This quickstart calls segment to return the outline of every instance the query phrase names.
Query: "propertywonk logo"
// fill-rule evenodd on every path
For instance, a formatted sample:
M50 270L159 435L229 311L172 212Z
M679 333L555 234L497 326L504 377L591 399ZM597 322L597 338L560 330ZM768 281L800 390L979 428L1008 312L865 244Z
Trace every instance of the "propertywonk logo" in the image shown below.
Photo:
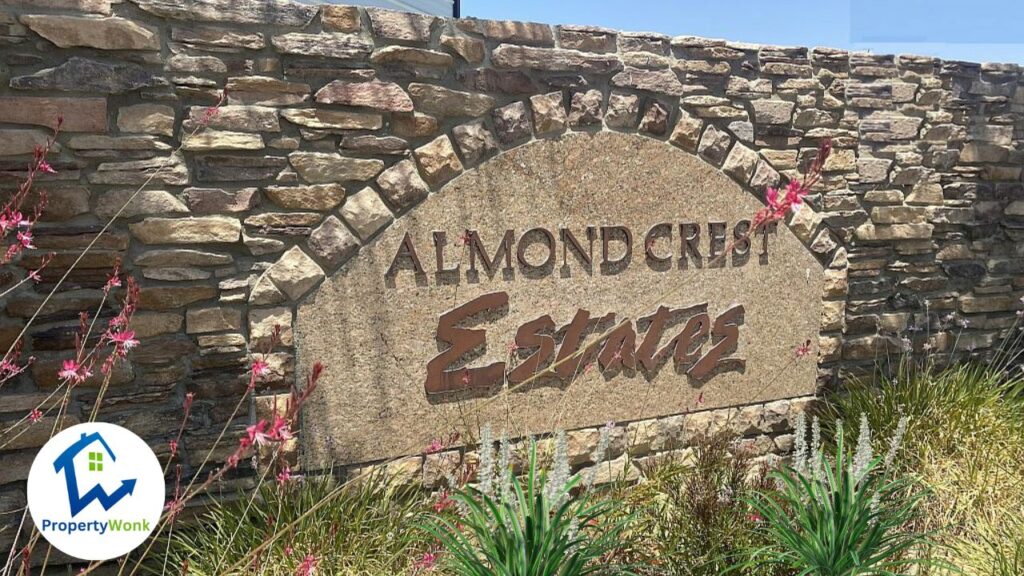
M165 486L162 469L154 453L142 439L127 429L109 423L87 423L74 426L56 435L46 443L34 460L28 476L27 495L29 510L37 529L51 545L70 556L84 560L106 560L121 556L141 545L157 526L164 506Z

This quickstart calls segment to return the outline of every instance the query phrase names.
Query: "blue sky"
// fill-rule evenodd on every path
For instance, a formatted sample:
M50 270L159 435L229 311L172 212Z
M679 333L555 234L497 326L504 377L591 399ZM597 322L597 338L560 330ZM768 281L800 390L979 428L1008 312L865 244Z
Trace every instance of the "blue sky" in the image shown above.
M565 0L462 0L462 16L543 22L553 24L590 24L630 31L651 31L674 35L692 35L746 42L808 46L824 46L893 54L907 53L936 56L947 59L986 62L1024 62L1024 2L1019 0L778 0Z

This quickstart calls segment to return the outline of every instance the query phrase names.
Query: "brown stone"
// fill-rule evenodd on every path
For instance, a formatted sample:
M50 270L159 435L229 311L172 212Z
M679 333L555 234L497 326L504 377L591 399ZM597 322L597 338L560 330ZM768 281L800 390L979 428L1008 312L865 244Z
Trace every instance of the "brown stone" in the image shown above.
M41 221L64 221L89 212L89 205L90 193L88 188L77 186L63 188L50 188L46 189L47 203L41 217ZM37 238L36 247L45 248Z
M713 125L708 126L700 140L698 147L698 152L700 155L716 165L721 165L724 160L732 142L732 139L727 132L720 130Z
M189 174L187 165L183 157L177 153L167 157L160 157L143 160L120 162L109 162L100 164L88 178L89 182L95 184L128 185L157 184L172 185L185 185L189 183Z
M366 181L375 177L384 169L384 162L377 159L366 159L345 157L335 153L294 152L289 155L289 160L292 166L303 180L314 184L353 181Z
M108 220L120 211L119 217L126 218L131 218L142 215L161 215L182 214L190 212L183 202L167 191L153 190L113 189L99 194L94 210L97 215Z
M208 252L189 249L151 249L141 253L133 259L136 265L144 267L172 267L195 266L222 266L230 264L233 260L230 255L223 253Z
M639 129L643 132L658 136L664 135L668 129L669 112L660 102L652 102L645 113L640 122Z
M140 289L139 303L140 309L149 310L168 310L183 307L196 302L215 298L218 292L216 287L204 284L173 286L147 286Z
M515 102L496 109L491 113L498 140L505 145L509 145L521 140L531 137L531 128L527 108L523 102Z
M304 83L290 82L266 76L229 77L226 86L229 104L239 104L273 106L289 106L299 104L309 99L311 89L309 85Z
M661 305L676 309L705 302L712 317L737 302L745 307L737 357L746 359L745 370L723 370L696 387L678 384L687 377L668 366L650 378L640 370L601 370L597 364L565 386L551 385L521 388L504 403L481 403L480 422L498 422L507 409L525 419L523 428L541 430L555 414L571 429L671 415L701 400L708 409L808 395L816 391L817 367L814 362L792 363L792 343L772 350L754 344L775 341L769 334L817 334L821 324L822 266L785 225L769 236L770 261L761 265L754 256L745 264L698 270L691 262L688 273L703 275L701 291L662 296L664 282L678 270L674 261L667 271L653 271L634 250L634 262L614 275L592 274L571 253L564 264L557 229L568 229L587 246L584 230L614 206L616 224L629 227L638 236L658 222L702 222L738 222L756 212L762 202L707 162L651 138L601 131L538 140L507 151L455 179L393 223L306 298L295 316L300 374L315 357L347 377L326 380L308 406L324 417L302 428L304 446L313 462L363 462L408 453L409 446L426 445L435 434L435 423L457 415L458 403L439 401L424 392L427 364L448 346L437 338L438 317L485 294L504 292L510 297L507 306L474 316L471 329L485 331L486 340L467 367L473 369L507 361L507 345L523 323L550 313L557 333L582 308L601 315L614 311L624 319L648 316ZM515 229L517 237L534 226L554 232L556 244L551 270L524 279L530 270L518 262L513 241L511 269L507 274L503 255L489 274L476 258L476 274L469 272L465 249L453 245L467 227L477 231L489 258L495 253L505 229ZM784 290L800 304L780 316L777 301L743 296L753 282L762 291ZM400 258L394 274L386 274L406 236L415 248L424 273L415 274L408 258ZM443 265L458 272L437 275L435 255L435 231L447 231ZM543 262L547 253L542 240L532 241L524 256L529 263ZM678 231L671 242L656 243L655 254L677 254ZM568 395L594 399L567 411L559 411ZM500 394L500 384L493 390L478 390L481 400ZM778 370L786 370L787 378L763 385ZM623 203L623 190L644 190ZM324 330L327 325L353 327L345 330ZM498 368L494 381L501 383L505 370ZM460 379L464 365L450 367ZM661 341L666 342L682 328L676 328ZM793 270L799 270L800 282L793 282ZM598 341L600 329L587 342ZM611 254L622 254L613 244Z
M337 184L319 184L304 186L272 186L264 189L270 201L283 208L321 211L330 210L337 206L344 200L346 192L344 186Z
M207 216L190 218L149 218L129 226L132 235L145 244L181 244L204 243L232 243L240 240L241 225L237 219L218 216Z
M24 7L38 9L67 10L70 11L94 13L108 15L111 13L110 0L0 0L0 6L7 6Z
M681 96L684 92L683 87L675 73L670 70L646 70L628 67L612 77L612 84L616 86L666 94L673 96Z
M754 120L760 124L788 124L791 120L795 103L783 100L771 99L757 99L750 101L754 111Z
M436 187L459 174L463 171L463 167L448 137L443 135L415 150L415 156L424 179L430 186Z
M212 48L218 51L237 51L244 49L259 50L266 46L265 36L261 33L253 32L245 33L224 28L196 25L176 26L171 29L171 39L186 45L208 49Z
M638 96L632 94L612 93L609 98L608 106L605 116L605 121L608 126L612 128L625 129L631 129L637 126L639 115L639 104L640 100Z
M272 107L254 106L225 105L216 108L216 114L208 115L208 108L195 106L189 109L189 117L183 124L183 129L190 132L201 126L205 126L204 130L209 129L239 132L280 132L280 123L278 117L278 109Z
M622 65L617 56L613 54L599 54L560 49L531 47L502 44L492 51L491 61L494 66L500 68L523 68L555 72L606 74L621 69Z
M468 63L475 64L482 62L484 57L485 47L483 42L477 39L463 36L442 35L440 39L441 45L447 48L455 53Z
M275 308L251 308L248 313L249 321L250 346L258 348L266 346L271 340L275 328L280 327L280 344L284 346L291 346L294 342L294 336L292 324L293 316L291 309L286 307L277 307Z
M37 148L44 147L51 135L42 130L34 129L0 129L0 156L32 155ZM60 146L55 144L54 148L51 152L59 152Z
M484 20L472 18L456 20L456 26L465 31L482 35L490 40L515 44L542 46L554 46L554 39L550 25L528 22L507 21L495 20Z
M333 267L339 266L353 256L359 250L359 243L355 236L349 231L339 219L334 216L329 216L320 226L311 233L309 240L310 251Z
M397 84L375 80L364 82L352 82L335 80L317 92L315 98L318 103L329 104L339 104L351 106L366 107L374 109L395 112L409 112L413 110L413 103L408 94Z
M393 218L391 212L372 188L366 187L346 200L340 212L345 221L358 235L363 242L369 240L372 236L392 222Z
M174 136L175 111L172 107L158 104L139 104L119 109L117 121L118 130L122 132L160 135L165 136Z
M364 40L357 34L328 33L328 32L318 34L292 33L272 37L272 44L281 54L288 54L350 60L365 60L373 50L373 43Z
M10 97L0 97L0 122L6 123L38 125L53 128L59 115L63 118L62 132L105 132L107 128L107 105L106 98L63 98L41 97Z
M398 209L403 210L413 205L427 196L430 189L420 176L412 160L404 160L385 170L378 178L377 182L385 198Z
M759 158L756 152L741 144L737 143L730 152L722 167L723 172L731 176L741 184L745 185L749 182L753 174Z
M141 340L164 334L171 334L181 331L183 321L180 313L146 312L139 312L133 315L129 328L136 332L136 337Z
M486 95L453 90L438 86L426 84L412 83L408 88L417 110L429 114L440 116L480 116L492 108L496 101L491 97Z
M432 16L375 8L366 9L375 36L392 40L408 41L426 43L430 38L432 28L441 20Z
M279 289L291 299L296 300L302 296L325 277L323 269L299 247L294 246L269 268L265 274L274 284ZM337 219L332 216L328 220Z
M616 48L617 31L604 28L581 26L564 25L558 27L559 46L563 48L592 52L614 52Z
M341 149L364 154L394 155L403 156L408 153L408 142L400 138L393 136L356 135L343 137L340 147Z
M75 92L90 92L106 94L121 94L164 84L164 80L156 77L143 67L127 63L111 64L75 56L54 67L41 70L30 75L14 77L9 83L12 88L23 90L45 90Z
M287 109L282 111L282 116L288 121L306 128L328 130L375 130L381 128L383 120L380 114L340 111L331 111L319 109Z
M453 61L452 57L447 53L417 48L402 46L388 46L375 49L370 58L374 64L406 64L414 66L426 66L449 67Z
M49 15L24 15L19 20L33 31L62 48L79 47L94 48L104 50L160 50L159 31L155 28L141 25L131 20L113 17L104 18Z
M585 92L577 92L573 94L568 117L570 124L574 126L582 126L600 123L602 120L602 96L600 90L589 90Z
M497 151L498 147L497 141L492 132L486 127L482 121L478 121L458 126L453 129L453 136L466 165L475 165L483 158Z
M321 6L321 19L325 30L332 32L339 32L348 33L357 32L361 29L359 10L357 6L346 6L330 5L329 4Z
M534 125L538 134L545 134L564 130L567 124L567 116L562 92L553 92L547 94L531 96L530 102L533 113Z
M262 137L258 134L220 130L206 129L186 138L183 143L183 149L189 151L239 150L262 150L265 145Z
M184 2L180 0L132 0L141 9L164 18L188 21L200 21L229 22L243 24L254 24L266 26L303 27L309 24L318 11L318 7L285 0L188 0Z
M214 307L190 308L186 311L186 334L200 334L212 332L231 331L240 331L243 326L241 310L234 308L228 308L220 306Z
M535 94L538 89L533 80L527 75L520 71L497 70L489 68L480 68L457 73L457 77L462 86L470 90L481 92L503 92L509 94Z
M435 117L417 112L407 115L399 114L393 115L391 121L391 127L392 131L395 135L407 138L415 138L429 136L435 134L439 131L439 123Z

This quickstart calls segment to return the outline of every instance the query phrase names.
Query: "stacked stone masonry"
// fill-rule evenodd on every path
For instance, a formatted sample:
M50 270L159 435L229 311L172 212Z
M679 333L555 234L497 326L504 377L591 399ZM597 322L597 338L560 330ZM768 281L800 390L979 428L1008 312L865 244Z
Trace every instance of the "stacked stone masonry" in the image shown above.
M641 135L700 156L760 197L768 185L799 174L823 137L836 146L812 199L788 224L826 267L825 305L817 348L821 386L834 385L842 375L870 370L878 356L904 352L965 355L994 348L1015 325L1024 283L1024 190L1021 171L1024 100L1019 67L817 49L752 45L685 36L622 32L594 27L440 18L368 8L296 4L278 0L0 0L0 186L9 193L60 113L65 125L49 161L57 171L37 184L51 198L35 244L57 255L38 283L4 297L0 338L6 350L80 251L112 217L113 225L48 302L25 336L24 351L36 359L28 373L0 389L0 418L5 426L22 418L57 386L56 368L73 346L78 311L97 308L108 273L117 260L142 284L141 309L133 323L142 343L116 375L104 401L103 418L136 430L164 457L180 420L185 393L197 399L181 446L188 475L195 472L247 384L243 372L249 353L269 340L275 324L284 327L280 344L270 357L272 374L259 384L252 408L231 425L233 435L276 404L295 378L292 322L297 304L362 250L371 249L375 236L451 179L511 147L572 132L609 130ZM698 422L726 420L762 453L786 449L790 401L689 416ZM0 513L23 506L27 466L55 423L46 419L1 450ZM636 433L638 455L684 448L689 419L623 423L618 431ZM96 378L75 389L65 425L86 418L96 394ZM439 455L394 464L432 484ZM30 256L2 274L11 284L40 262ZM227 102L202 126L225 89ZM576 431L574 442L589 442L594 431ZM207 465L214 466L231 451L230 443Z

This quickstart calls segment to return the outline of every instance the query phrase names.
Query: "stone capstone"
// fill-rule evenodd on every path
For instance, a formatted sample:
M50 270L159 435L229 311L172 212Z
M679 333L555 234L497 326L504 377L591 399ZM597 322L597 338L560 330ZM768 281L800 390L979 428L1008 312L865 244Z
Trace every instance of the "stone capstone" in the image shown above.
M83 47L105 50L160 50L160 40L157 29L139 24L131 20L114 17L103 18L51 15L24 15L19 20L33 31L62 48Z
M318 11L319 7L286 0L132 0L139 8L158 16L177 20L196 21L225 22L302 28L309 24Z
M299 33L291 33L272 37L273 46L281 53L305 56L314 56L337 59L350 60L365 60L373 50L373 43L363 40L358 34L326 33L315 34Z

